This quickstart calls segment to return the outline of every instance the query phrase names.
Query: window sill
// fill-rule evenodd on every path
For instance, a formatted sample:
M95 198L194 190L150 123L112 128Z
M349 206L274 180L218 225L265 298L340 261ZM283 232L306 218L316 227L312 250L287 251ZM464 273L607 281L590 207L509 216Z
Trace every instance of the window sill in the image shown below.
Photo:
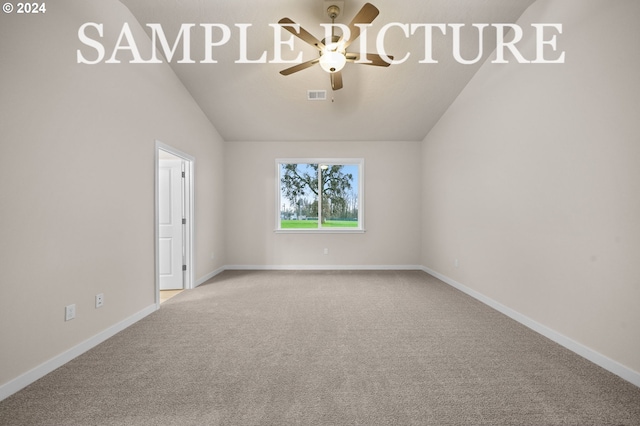
M364 229L330 229L332 228L319 229L275 229L273 232L283 234L361 234L367 231Z

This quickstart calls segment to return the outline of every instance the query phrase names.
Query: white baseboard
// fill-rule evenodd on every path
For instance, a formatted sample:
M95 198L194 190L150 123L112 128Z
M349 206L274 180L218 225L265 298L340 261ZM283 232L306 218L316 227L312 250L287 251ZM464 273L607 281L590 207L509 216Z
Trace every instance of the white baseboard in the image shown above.
M73 347L14 379L0 386L0 401L1 401L51 372L101 343L157 310L157 306L155 303L146 308Z
M195 286L197 287L225 270L421 270L433 276L515 320L533 330L631 383L640 387L640 373L633 370L547 327L452 279L426 267L417 265L227 265L209 273L196 281ZM157 305L153 304L66 351L12 380L0 386L0 401L15 393L49 373L130 326L158 309Z
M195 281L194 286L194 288L204 283L222 272L227 268L225 267L221 267L207 274Z
M423 267L418 265L227 265L224 270L423 270Z
M423 271L435 277L500 312L531 329L601 367L620 377L636 386L640 387L640 373L633 370L603 355L598 352L567 337L556 331L533 320L466 286L457 282L452 279L426 267L420 267Z

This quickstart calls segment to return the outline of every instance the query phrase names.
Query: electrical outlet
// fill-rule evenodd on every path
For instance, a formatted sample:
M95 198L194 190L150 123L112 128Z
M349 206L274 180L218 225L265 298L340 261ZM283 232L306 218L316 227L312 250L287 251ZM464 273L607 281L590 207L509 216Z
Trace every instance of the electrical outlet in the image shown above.
M74 304L72 304L65 307L65 321L69 321L75 318L76 314L76 305Z
M324 248L324 255L328 255L329 254L329 250L328 248Z
M454 267L457 268L459 267L459 259L455 258L454 261Z
M103 293L102 293L95 295L95 307L98 308L102 307L104 304L104 297Z

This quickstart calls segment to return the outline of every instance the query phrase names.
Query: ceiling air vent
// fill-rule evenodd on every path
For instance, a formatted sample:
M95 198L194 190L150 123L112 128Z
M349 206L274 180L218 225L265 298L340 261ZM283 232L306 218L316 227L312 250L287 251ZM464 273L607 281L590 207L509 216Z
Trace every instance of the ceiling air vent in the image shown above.
M327 99L327 91L325 90L308 90L307 93L307 99L311 101L323 101Z

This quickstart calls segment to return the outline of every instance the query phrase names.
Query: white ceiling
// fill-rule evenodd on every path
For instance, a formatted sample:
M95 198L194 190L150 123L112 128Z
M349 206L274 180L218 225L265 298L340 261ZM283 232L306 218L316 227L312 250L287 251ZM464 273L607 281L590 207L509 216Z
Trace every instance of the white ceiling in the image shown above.
M386 68L348 63L343 71L344 89L332 91L328 74L317 65L288 76L279 75L279 71L293 65L275 63L239 64L239 31L235 24L249 23L247 53L248 59L258 59L265 50L269 61L273 60L274 30L270 25L287 16L319 39L324 38L321 23L329 23L324 0L242 0L120 0L144 27L146 23L161 23L170 43L174 41L181 24L195 23L191 38L191 58L197 62L204 59L204 31L200 23L226 24L232 31L229 43L212 49L216 64L177 64L182 55L179 49L170 65L215 127L226 141L421 141L468 82L483 61L473 65L461 65L453 59L450 29L445 37L434 32L433 55L439 64L419 64L425 55L424 29L407 39L398 28L392 28L385 39L386 52L398 58L411 54L406 62ZM367 34L368 52L376 52L375 37L385 23L513 23L534 0L369 0L381 11ZM283 58L293 59L302 51L304 61L317 57L317 51L296 37L293 52L283 47ZM364 4L366 0L345 0L343 11L336 21L347 25ZM472 30L470 36L463 33L462 55L469 60L477 55L477 37ZM307 90L328 90L328 101L307 101ZM490 55L496 37L487 30L484 41L484 57ZM357 52L359 43L355 42L347 51ZM286 31L280 30L284 39L291 37Z

